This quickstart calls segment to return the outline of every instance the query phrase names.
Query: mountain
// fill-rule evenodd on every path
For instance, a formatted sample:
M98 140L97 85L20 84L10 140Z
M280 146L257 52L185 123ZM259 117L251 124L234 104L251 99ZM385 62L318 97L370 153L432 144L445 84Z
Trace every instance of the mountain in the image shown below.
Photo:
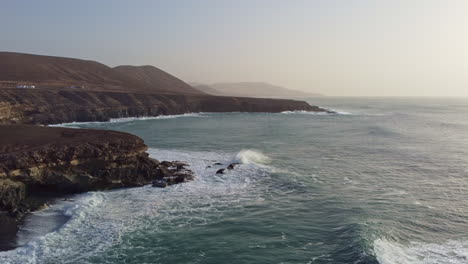
M159 91L164 91L173 93L194 94L204 94L183 81L153 66L148 65L144 66L136 66L124 65L115 67L114 70L125 76L130 78L135 79L143 83L147 86Z
M209 95L195 89L179 79L152 66L122 66L111 68L105 65L94 61L57 57L5 52L0 52L0 123L7 124L49 124L69 122L105 121L114 118L168 115L201 112L278 112L298 110L324 112L325 110L302 101L293 100L219 96ZM32 83L37 89L19 89L15 85L28 82Z
M225 96L228 95L224 93L219 91L208 85L201 84L197 83L189 83L192 87L198 90L207 94L218 96Z
M72 86L79 87L84 90L97 91L152 92L178 94L182 93L187 94L203 94L182 81L152 66L137 67L127 66L122 66L115 69L94 61L60 57L7 52L0 52L0 81L32 82L37 88L56 88L61 89Z
M320 94L304 92L285 88L267 83L259 82L240 82L238 83L217 83L209 85L214 90L225 95L233 96L248 97L294 97L317 96L321 96ZM206 92L211 94L207 89Z

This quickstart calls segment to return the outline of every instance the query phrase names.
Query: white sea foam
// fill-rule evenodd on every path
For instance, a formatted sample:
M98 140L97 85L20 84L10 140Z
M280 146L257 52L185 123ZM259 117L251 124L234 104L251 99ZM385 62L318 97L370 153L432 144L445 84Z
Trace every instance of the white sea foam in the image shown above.
M336 114L341 115L353 115L353 113L344 111L331 109L326 109L333 112Z
M348 112L336 110L331 109L323 108L324 109L330 112L322 112L306 111L302 110L290 111L284 111L280 113L282 114L294 114L313 115L351 115L353 114Z
M329 115L333 113L321 112L307 111L301 110L297 110L295 111L284 111L280 113L283 114L299 114L316 115Z
M270 178L268 168L259 166L255 162L265 162L265 156L253 151L241 151L239 156L246 161L224 175L216 175L216 170L229 164L236 154L230 153L198 152L148 149L149 156L161 160L180 160L188 163L196 176L194 181L161 189L149 186L117 190L105 192L95 192L78 195L67 201L61 201L36 214L62 214L68 216L69 220L62 226L45 235L25 238L31 240L17 249L0 253L0 263L10 264L69 263L86 263L89 258L101 255L112 247L123 244L123 236L131 236L135 230L142 230L146 233L162 232L168 229L194 225L203 225L222 215L226 208L232 208L246 201L260 203L265 200L261 196L262 192L252 190L252 188L260 188L264 185L256 185L257 181ZM26 224L25 229L35 228L35 226ZM221 162L223 166L214 166L215 162ZM159 252L154 247L147 250ZM134 246L125 244L126 248Z
M374 240L374 251L380 264L464 264L468 263L468 240L461 241L453 240L441 244L429 243L418 243L414 242L407 245L403 245L383 239Z
M187 114L173 115L164 115L156 116L140 117L136 117L120 118L110 119L110 122L113 123L126 122L142 120L146 120L165 119L169 119L185 117L199 117L202 115L199 113L185 113Z
M237 153L234 159L234 162L238 162L244 164L253 164L251 163L258 164L266 164L270 162L270 158L265 155L259 151L255 150L245 149Z
M165 119L170 119L186 117L201 117L204 115L201 113L185 113L187 114L173 115L167 115L153 116L133 117L117 118L113 118L108 121L103 121L81 122L75 122L56 124L49 125L47 126L56 127L61 127L65 126L69 128L79 128L72 125L89 124L95 124L116 123L120 123L136 121L152 120Z

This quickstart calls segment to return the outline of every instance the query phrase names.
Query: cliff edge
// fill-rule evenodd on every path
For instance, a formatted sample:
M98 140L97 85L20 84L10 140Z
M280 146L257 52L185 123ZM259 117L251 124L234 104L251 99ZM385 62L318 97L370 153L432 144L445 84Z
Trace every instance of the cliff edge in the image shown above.
M154 180L163 180L169 184L181 183L193 179L192 171L185 169L185 164L170 162L160 162L147 156L147 148L142 139L136 136L121 132L86 129L79 129L57 128L21 125L0 125L0 211L6 211L13 216L20 216L27 212L41 207L48 199L62 195L81 192L126 187L141 186L149 183Z
M199 112L277 112L298 110L324 112L325 110L302 101L279 99L245 98L235 97L209 96L177 95L146 93L133 93L93 91L53 90L31 89L13 89L0 89L0 124L51 124L72 122L107 121L112 118L169 115Z

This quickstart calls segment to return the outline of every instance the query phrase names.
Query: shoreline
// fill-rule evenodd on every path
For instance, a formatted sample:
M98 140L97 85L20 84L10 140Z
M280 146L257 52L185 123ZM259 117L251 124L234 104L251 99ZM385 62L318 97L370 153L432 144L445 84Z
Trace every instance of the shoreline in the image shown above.
M124 102L124 109L108 109L104 111L96 105L89 105L90 109L75 109L64 113L54 102L64 106L77 104L71 98L93 94L114 99L131 93L67 91L28 91L21 95L20 100L15 99L12 106L8 95L5 99L5 89L0 89L0 102L7 106L0 110L0 251L7 251L17 248L17 235L19 229L31 212L39 211L45 205L68 195L96 190L105 190L143 186L156 179L167 179L169 185L193 180L193 173L181 162L161 162L151 159L146 152L147 147L139 137L126 133L109 130L64 128L65 124L81 123L110 122L115 118L130 121L141 119L161 119L196 116L205 113L253 112L268 113L280 113L284 111L297 111L328 112L329 110L311 106L307 102L282 99L267 99L206 96L161 95L151 94L150 102L154 107L130 109L128 102ZM41 96L52 95L52 106ZM11 90L13 98L18 98L17 91ZM64 92L73 94L62 98ZM170 106L166 105L170 100L174 100ZM28 96L39 97L36 101ZM210 105L214 99L216 105ZM162 104L166 109L157 106Z
M254 112L277 113L285 111L298 111L327 112L327 110L316 106L311 106L307 102L287 99L245 98L237 97L200 96L188 95L175 95L148 93L89 91L52 90L30 90L20 91L12 89L0 89L0 124L22 124L43 125L76 122L84 122L107 121L117 118L150 117L208 112L220 113L227 112Z
M194 175L184 162L160 161L150 158L143 140L136 136L127 133L107 130L83 129L78 129L23 125L0 125L0 208L1 218L0 233L3 237L0 241L0 249L6 250L15 248L18 229L24 219L31 212L37 211L59 199L73 194L130 187L139 187L149 184L153 181L163 181L168 185L178 184L192 180Z

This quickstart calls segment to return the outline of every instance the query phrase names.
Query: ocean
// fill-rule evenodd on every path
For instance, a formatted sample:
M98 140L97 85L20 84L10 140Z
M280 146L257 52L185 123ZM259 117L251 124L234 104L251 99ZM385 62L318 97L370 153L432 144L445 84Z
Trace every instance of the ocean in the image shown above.
M265 113L203 113L151 118L131 118L102 123L85 123L63 124L68 127L110 129L132 133L142 137L148 146L150 156L160 160L179 160L188 162L197 176L194 181L162 189L149 186L81 194L64 201L57 201L48 208L30 215L18 235L18 249L0 253L0 263L235 263L302 263L467 264L468 257L468 98L366 98L318 97L306 99L312 104L336 110L338 114L319 114L303 112ZM242 163L227 174L217 175L215 171L234 162Z

